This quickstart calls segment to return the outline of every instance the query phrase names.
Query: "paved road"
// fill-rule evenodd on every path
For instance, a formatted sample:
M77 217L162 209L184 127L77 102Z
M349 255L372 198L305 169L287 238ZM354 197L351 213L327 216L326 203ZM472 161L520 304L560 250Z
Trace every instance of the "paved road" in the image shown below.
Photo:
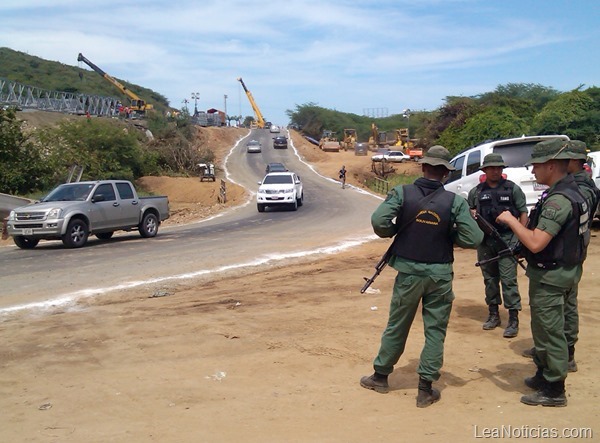
M100 241L91 236L87 245L80 249L65 249L60 242L42 241L34 250L21 250L11 246L0 248L0 312L24 305L52 304L78 296L100 294L107 289L136 284L151 279L167 279L172 286L175 277L208 276L215 272L221 272L228 267L242 268L286 256L329 247L371 236L370 215L380 200L370 195L349 189L342 190L340 185L318 175L302 162L291 147L286 150L273 150L271 140L274 135L265 130L255 130L232 151L226 161L230 179L254 191L258 188L257 182L263 178L266 162L282 162L302 178L305 196L304 205L296 211L268 210L264 213L258 213L255 201L208 221L178 227L162 228L155 239L142 239L137 232L117 234L109 241ZM245 142L252 137L263 142L263 152L259 154L245 153Z

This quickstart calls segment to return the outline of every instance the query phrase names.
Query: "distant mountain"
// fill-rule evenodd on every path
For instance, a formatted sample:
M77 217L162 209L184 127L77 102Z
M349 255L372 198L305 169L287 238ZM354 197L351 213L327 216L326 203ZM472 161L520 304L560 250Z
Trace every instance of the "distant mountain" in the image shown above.
M124 99L125 97L117 88L95 72L53 61L46 60L7 48L3 47L0 50L0 77L28 85L50 90L99 95ZM147 102L153 104L156 110L164 111L170 108L168 101L164 96L150 89L124 81L113 76L117 80ZM78 59L75 53L73 59Z

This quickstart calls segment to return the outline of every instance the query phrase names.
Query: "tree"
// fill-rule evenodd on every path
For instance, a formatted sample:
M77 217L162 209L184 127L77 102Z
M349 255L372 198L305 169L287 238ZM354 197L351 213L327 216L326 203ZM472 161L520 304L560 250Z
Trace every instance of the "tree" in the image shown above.
M533 124L533 129L538 134L564 134L573 139L577 139L590 142L593 138L598 131L598 120L594 125L590 118L590 113L597 115L598 109L598 105L594 106L594 99L587 93L577 89L561 95L553 101L548 103L543 109L535 118Z
M29 137L22 131L22 121L17 120L15 110L10 108L6 110L0 108L0 192L12 194L26 194L41 188L43 178L47 172L48 166L44 159L44 151L32 143Z

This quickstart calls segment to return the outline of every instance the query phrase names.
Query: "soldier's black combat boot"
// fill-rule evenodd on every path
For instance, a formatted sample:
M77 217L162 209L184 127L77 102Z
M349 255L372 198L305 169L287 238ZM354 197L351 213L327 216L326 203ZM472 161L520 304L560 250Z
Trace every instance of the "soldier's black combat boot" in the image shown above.
M518 310L514 309L509 309L509 317L508 324L503 334L503 338L512 338L518 335L519 324L518 315Z
M483 330L491 330L501 325L501 322L499 314L498 305L489 305L489 315L486 321L483 325Z
M525 385L532 389L536 390L540 390L544 387L547 382L543 376L543 368L538 367L535 375L531 377L525 378L524 381Z
M530 395L521 396L521 402L525 404L535 406L540 405L544 406L561 407L567 406L567 400L565 392L565 385L564 380L556 382L546 382L543 388Z
M574 345L568 347L568 372L577 372L578 369L577 364L574 358L574 356L575 348Z
M374 372L374 374L370 376L363 376L360 381L361 386L367 389L373 390L379 393L389 393L388 376Z
M440 392L432 387L432 382L420 378L418 388L418 394L416 402L416 406L420 408L424 408L429 406L434 403L440 400L441 396Z

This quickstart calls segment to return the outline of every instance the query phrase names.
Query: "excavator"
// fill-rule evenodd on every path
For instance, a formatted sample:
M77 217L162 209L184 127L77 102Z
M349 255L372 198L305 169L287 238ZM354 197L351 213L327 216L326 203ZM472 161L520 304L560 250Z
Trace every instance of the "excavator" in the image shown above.
M354 150L357 142L357 134L356 129L344 129L344 133L342 143L341 141L341 146L345 151L350 150Z
M370 151L376 151L381 148L389 148L390 145L394 145L396 142L396 140L387 140L387 131L379 131L378 127L372 122L371 129L371 135L368 142L368 146Z
M247 88L241 77L240 76L237 80L240 82L246 94L255 114L256 118L251 127L265 128L265 121L262 114L251 93Z
M90 67L97 73L104 78L114 86L118 88L122 93L128 96L130 100L129 109L133 112L139 115L144 115L149 110L153 110L153 105L147 103L133 92L114 78L105 72L80 53L79 52L77 60L86 64Z

